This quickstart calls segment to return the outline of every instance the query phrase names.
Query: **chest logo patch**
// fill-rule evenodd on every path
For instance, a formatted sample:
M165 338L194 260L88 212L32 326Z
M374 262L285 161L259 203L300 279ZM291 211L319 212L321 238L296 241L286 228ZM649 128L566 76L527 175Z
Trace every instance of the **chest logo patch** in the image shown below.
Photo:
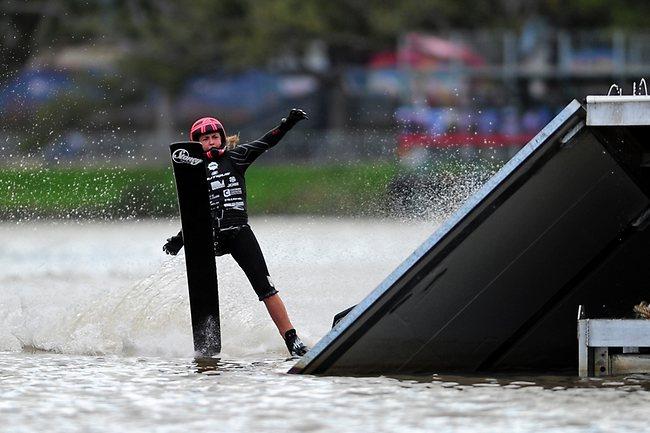
M210 162L208 165L208 169L213 171L218 169L218 163L214 162Z
M217 180L212 182L211 183L211 189L213 190L221 188L224 188L225 185L223 181Z

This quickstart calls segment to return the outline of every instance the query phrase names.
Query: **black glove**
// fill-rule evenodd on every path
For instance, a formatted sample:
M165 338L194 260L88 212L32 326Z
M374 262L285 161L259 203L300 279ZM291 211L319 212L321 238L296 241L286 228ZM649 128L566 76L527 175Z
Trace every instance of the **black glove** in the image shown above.
M181 234L174 236L167 239L167 241L162 248L165 253L171 255L176 255L183 246L183 239Z
M294 108L290 112L288 116L282 119L281 126L286 130L291 129L294 125L300 121L308 118L307 114L301 109Z

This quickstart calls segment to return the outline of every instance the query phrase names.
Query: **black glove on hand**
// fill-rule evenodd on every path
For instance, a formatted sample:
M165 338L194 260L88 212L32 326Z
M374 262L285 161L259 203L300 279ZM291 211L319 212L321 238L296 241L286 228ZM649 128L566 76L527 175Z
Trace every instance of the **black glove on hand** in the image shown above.
M167 239L167 241L162 248L165 253L171 255L176 255L183 246L183 240L181 235L177 235Z
M300 121L308 118L307 114L301 109L293 108L287 117L282 119L281 124L285 130L291 129L294 125Z

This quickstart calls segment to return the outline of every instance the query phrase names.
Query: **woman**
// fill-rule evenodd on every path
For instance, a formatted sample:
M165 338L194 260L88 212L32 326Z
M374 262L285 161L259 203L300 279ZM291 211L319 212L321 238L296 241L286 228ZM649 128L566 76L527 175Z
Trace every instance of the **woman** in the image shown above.
M227 136L224 127L217 119L209 117L202 118L194 122L190 130L190 139L201 143L206 159L210 206L212 215L215 245L215 255L231 254L235 260L245 273L260 301L263 301L271 317L283 338L291 355L296 356L303 356L308 350L299 338L289 319L286 309L270 277L264 257L254 234L248 224L245 177L246 170L257 157L278 143L283 136L298 122L308 118L305 112L299 109L292 109L287 117L282 119L279 125L257 140L244 144L238 144L238 136ZM167 254L176 255L183 245L182 232L168 239L163 249Z

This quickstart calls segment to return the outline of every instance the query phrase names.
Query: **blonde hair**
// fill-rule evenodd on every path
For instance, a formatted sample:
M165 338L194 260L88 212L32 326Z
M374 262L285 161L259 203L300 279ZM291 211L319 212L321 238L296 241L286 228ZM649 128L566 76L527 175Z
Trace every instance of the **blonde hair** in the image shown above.
M225 149L227 150L231 150L238 146L240 140L239 133L235 134L237 135L233 135L226 137L226 142Z

